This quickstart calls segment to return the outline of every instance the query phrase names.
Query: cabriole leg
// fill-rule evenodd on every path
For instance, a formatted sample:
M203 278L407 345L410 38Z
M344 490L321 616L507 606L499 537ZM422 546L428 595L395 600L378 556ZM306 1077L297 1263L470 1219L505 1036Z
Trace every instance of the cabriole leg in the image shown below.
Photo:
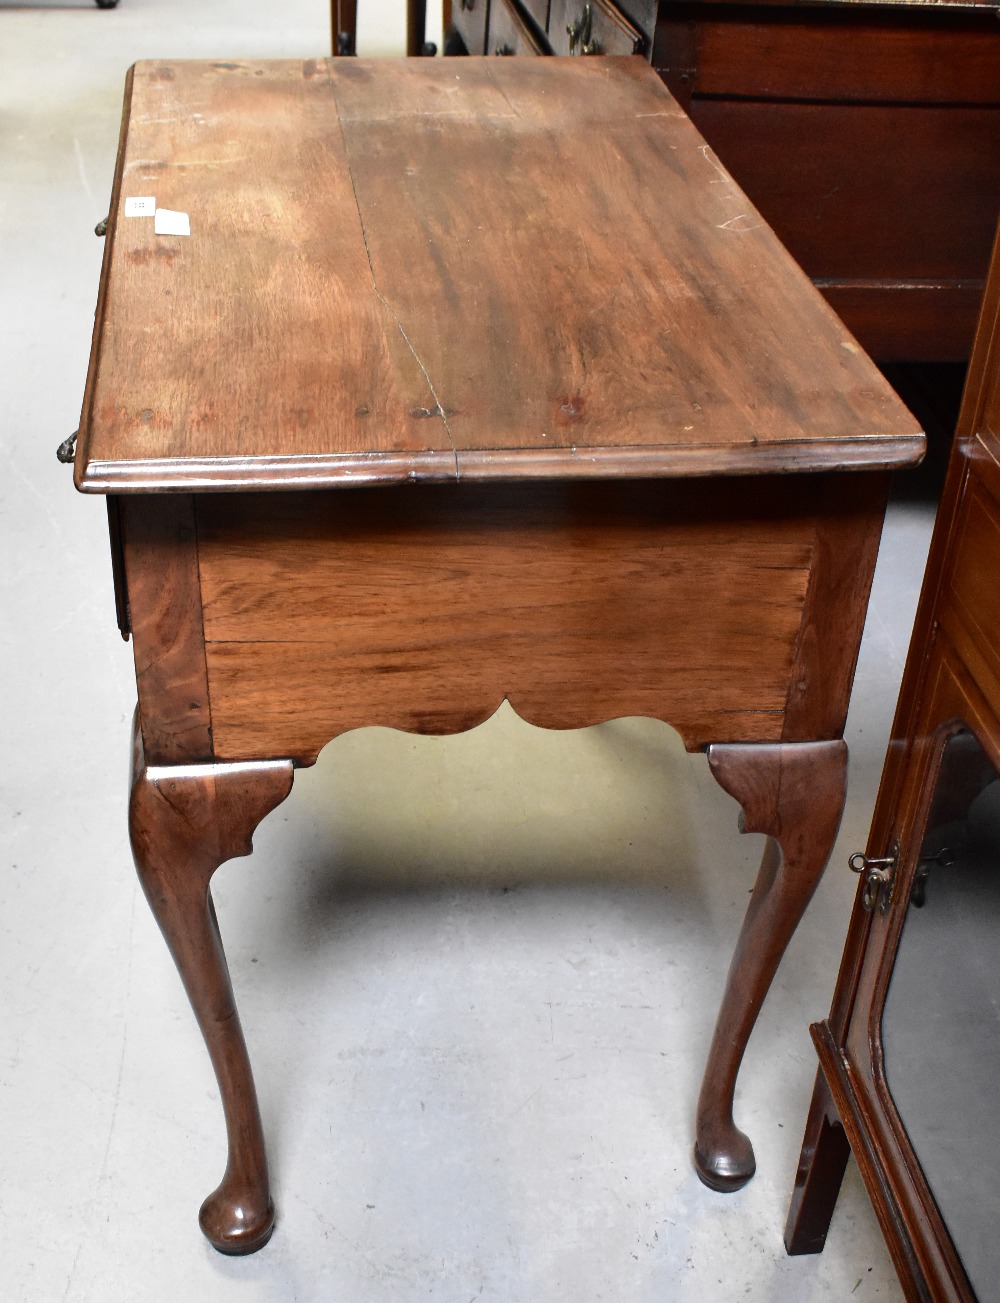
M135 731L129 817L132 850L141 885L177 966L207 1046L220 1089L228 1137L228 1162L222 1182L200 1208L201 1230L218 1251L229 1254L253 1253L268 1241L274 1222L261 1124L250 1064L236 1008L209 885L215 870L228 859L252 852L252 834L261 820L290 793L293 774L291 762L149 767L145 764L138 727Z
M839 825L845 796L847 748L842 741L812 743L757 745L713 745L707 754L715 780L742 805L741 831L768 834L768 841L732 961L710 1049L698 1105L694 1162L703 1183L720 1192L733 1192L747 1183L756 1171L752 1143L733 1121L733 1103L737 1076L749 1037L783 954L826 866Z

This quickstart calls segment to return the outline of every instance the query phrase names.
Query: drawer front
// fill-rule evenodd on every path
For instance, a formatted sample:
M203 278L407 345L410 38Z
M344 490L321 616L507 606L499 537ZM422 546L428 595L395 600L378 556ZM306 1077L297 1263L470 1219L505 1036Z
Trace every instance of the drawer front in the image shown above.
M535 27L533 20L520 11L515 0L491 0L486 53L493 55L507 56L522 55L542 55L551 53L543 33Z
M840 278L981 280L985 277L1000 201L1000 109L974 108L795 104L702 100L695 99L689 109L693 120L764 217L808 273L815 278Z
M817 13L808 20L760 22L698 21L694 41L696 73L692 92L697 95L790 99L837 102L1000 104L1000 34L994 14L959 15L959 22L922 21L862 20L855 13Z
M883 361L945 361L965 363L969 358L983 292L982 280L909 282L870 280L826 280L817 277L815 284L867 353Z
M545 33L548 29L550 0L521 0L521 6L534 22L541 33Z
M460 36L466 52L471 55L482 55L486 53L486 42L491 0L454 0L451 13L451 29Z
M561 55L601 54L606 55L630 55L644 52L648 44L646 37L610 0L551 0L549 18L549 40L554 53Z
M991 457L992 482L995 494L1000 498L1000 364L993 368L991 376L984 395L978 425L979 436ZM993 344L1000 355L1000 339Z
M972 638L975 658L981 658L996 683L1000 685L1000 600L998 596L997 574L1000 570L1000 503L987 486L1000 491L1000 467L988 456L980 459L969 478L961 508L961 519L956 533L946 586L947 602L956 612L962 627ZM961 632L952 628L953 636L964 642ZM966 649L966 658L974 659Z

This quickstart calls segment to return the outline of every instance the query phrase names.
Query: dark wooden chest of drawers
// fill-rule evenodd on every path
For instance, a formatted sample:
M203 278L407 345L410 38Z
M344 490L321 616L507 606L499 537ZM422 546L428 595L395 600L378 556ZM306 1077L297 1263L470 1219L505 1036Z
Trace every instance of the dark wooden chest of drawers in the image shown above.
M827 2L725 3L707 0L455 0L446 47L450 52L542 54L641 54L649 59L736 179L868 351L881 360L967 360L1000 202L1000 4ZM515 25L525 33L515 42L508 33Z

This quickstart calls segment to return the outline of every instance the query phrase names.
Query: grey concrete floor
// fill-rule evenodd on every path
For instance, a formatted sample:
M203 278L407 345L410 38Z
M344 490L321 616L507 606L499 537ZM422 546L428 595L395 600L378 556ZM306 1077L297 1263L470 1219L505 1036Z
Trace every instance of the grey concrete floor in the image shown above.
M135 695L130 650L116 634L102 503L77 496L54 448L78 423L101 255L92 227L107 212L125 68L139 56L312 56L328 50L324 0L127 0L107 14L82 1L58 6L0 6L0 233L4 721L0 1088L0 1298L31 1303L336 1300L348 1303L589 1300L755 1300L771 1303L902 1298L857 1172L850 1170L824 1255L789 1260L780 1240L816 1063L806 1027L828 1008L855 884L845 856L864 844L929 533L931 507L897 504L887 525L849 725L852 760L849 804L832 865L786 957L748 1052L736 1104L757 1149L760 1174L742 1194L720 1197L698 1184L689 1161L694 1103L710 1029L762 841L736 833L736 807L664 724L629 719L565 735L534 730L505 709L472 734L432 740L367 729L332 743L257 834L255 855L222 868L215 891L265 1114L280 1222L270 1246L249 1260L222 1259L202 1242L194 1215L225 1164L216 1088L181 987L133 877L125 829L128 728ZM368 52L398 45L385 9L363 5Z

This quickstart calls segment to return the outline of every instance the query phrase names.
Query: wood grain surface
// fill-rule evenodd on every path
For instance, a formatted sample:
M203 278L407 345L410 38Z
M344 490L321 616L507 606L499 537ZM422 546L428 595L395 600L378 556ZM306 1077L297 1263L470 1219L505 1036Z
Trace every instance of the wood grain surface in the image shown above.
M1000 500L1000 227L993 246L991 267L978 324L955 439L956 451L950 459L909 647L932 648L941 616L955 607L947 592L955 581L952 540L959 536L973 470L978 482ZM920 737L920 715L927 697L924 671L914 668L904 674L892 729L892 741L888 751L872 821L867 853L874 856L885 855L894 838L904 831L907 792L913 805L912 753L915 739ZM856 946L854 955L845 954L844 968L831 1013L831 1023L835 1036L843 1036L855 991L843 975L858 960L865 938L857 912L849 940ZM992 558L985 556L980 563L990 574ZM966 634L966 656L972 655L972 641Z
M963 517L952 541L953 556L943 594L948 605L954 606L957 617L969 630L995 682L1000 683L1000 603L997 599L997 574L990 564L977 564L978 557L1000 560L1000 504L985 490L978 475L967 486L963 504Z
M519 56L550 55L551 51L543 35L512 0L491 0L489 12L489 25L487 35L487 53L499 56Z
M829 1020L812 1028L821 1066L785 1234L789 1252L813 1252L823 1247L843 1170L843 1144L823 1142L822 1114L844 1126L908 1299L968 1303L974 1295L895 1104L883 1061L882 1027L885 1004L910 906L947 737L968 726L994 769L1000 766L1000 666L995 575L1000 564L1000 462L989 445L1000 422L1000 237L996 243L945 487L938 513L866 853L868 857L894 856L896 867L886 909L866 910L859 887Z
M175 961L197 1019L216 1074L226 1122L228 1158L223 1181L205 1200L199 1213L202 1230L216 1249L230 1255L253 1253L269 1240L274 1223L261 1121L250 1066L210 890L211 876L224 861L252 853L252 835L263 817L288 796L294 778L291 763L281 761L237 766L204 765L156 767L148 764L136 720L129 806L129 832L137 873L148 902Z
M901 10L970 10L988 13L1000 10L999 0L896 0L895 7ZM875 10L881 6L882 0L823 0L832 9L856 10L862 8ZM755 4L768 8L811 9L816 0L754 0ZM697 0L700 4L713 7L728 8L734 0Z
M871 475L848 480L843 476L823 476L822 489L817 495L816 527L809 586L786 703L783 739L789 741L839 737L843 733L890 485L888 475Z
M549 25L549 16L551 5L551 0L523 0L521 7L532 19L540 31L547 32Z
M337 733L371 723L433 734L461 731L489 717L506 698L525 720L543 727L578 727L622 715L659 717L674 726L692 749L712 741L776 741L796 731L785 723L786 701L803 663L810 567L821 546L823 477L810 477L789 504L786 481L761 478L750 496L744 482L476 485L256 496L209 495L196 498L215 755L222 760L284 754L306 763ZM828 721L802 714L799 736L837 735L847 695L840 671L845 642L831 636L826 666L836 707ZM815 602L832 603L833 593L815 587ZM857 648L845 650L849 669Z
M711 746L708 751L710 770L721 787L738 801L742 809L741 831L767 835L763 857L732 960L699 1095L694 1156L696 1169L704 1184L723 1192L738 1190L753 1176L756 1164L751 1140L734 1124L733 1111L736 1082L744 1052L762 1004L789 941L823 873L839 828L846 791L847 747L841 740L778 746Z
M550 0L548 23L548 36L554 55L582 55L586 44L586 55L618 56L644 53L646 41L642 33L622 10L608 0ZM589 7L589 28L587 17Z
M213 751L195 522L191 495L174 494L119 499L125 575L137 683L138 711L147 763L160 765L211 759Z
M693 93L703 95L800 100L823 102L1000 104L995 18L987 10L974 25L969 10L964 13L968 26L955 30L936 4L921 27L907 26L898 6L870 6L867 21L861 5L854 3L848 10L817 6L804 14L791 8L782 22L701 21L698 25L698 74Z
M817 1253L823 1250L851 1148L822 1068L817 1072L785 1233L785 1246L789 1255ZM815 1038L817 1028L811 1029Z
M818 277L815 282L826 300L850 326L856 337L869 353L885 360L966 362L970 354L978 310L982 301L985 281L978 279L934 279L902 278L877 280Z
M742 180L791 252L815 278L860 278L877 281L980 280L985 277L1000 199L1000 135L993 107L742 102L707 99L695 101L690 108L694 122Z
M916 425L642 59L140 63L130 82L123 161L114 196L109 251L78 449L77 485L95 491L295 486L464 477L690 475L903 464L919 459L924 443ZM190 213L191 237L154 236L152 220L119 215L130 194Z

